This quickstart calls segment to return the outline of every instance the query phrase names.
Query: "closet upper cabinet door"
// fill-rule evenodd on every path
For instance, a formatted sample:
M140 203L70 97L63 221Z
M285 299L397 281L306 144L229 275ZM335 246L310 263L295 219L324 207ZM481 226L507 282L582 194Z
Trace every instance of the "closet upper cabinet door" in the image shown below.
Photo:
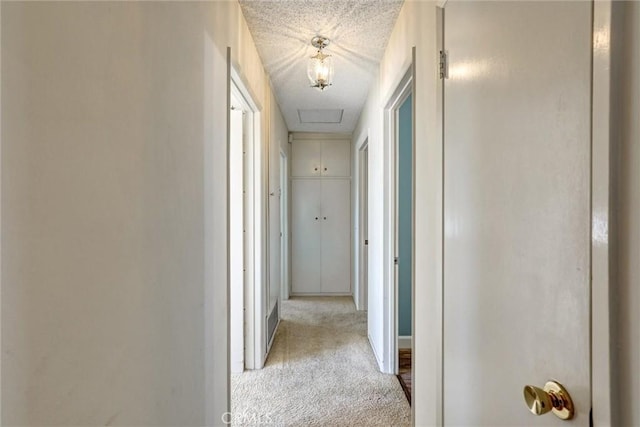
M351 145L349 140L336 140L334 141L326 141L322 143L322 172L321 170L322 176L341 177L350 177L351 162L350 159Z
M321 176L321 143L317 141L294 141L292 144L292 167L291 171L293 177L298 177Z

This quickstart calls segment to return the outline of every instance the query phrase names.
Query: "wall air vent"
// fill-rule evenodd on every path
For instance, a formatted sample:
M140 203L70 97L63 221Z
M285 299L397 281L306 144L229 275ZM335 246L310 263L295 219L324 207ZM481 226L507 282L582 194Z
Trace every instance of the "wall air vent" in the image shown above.
M271 313L268 317L267 322L267 342L269 347L271 346L274 336L275 331L278 324L279 316L279 312L278 303L277 301Z
M342 122L343 115L344 109L298 109L298 114L300 123L305 124L305 123L314 124L337 124Z

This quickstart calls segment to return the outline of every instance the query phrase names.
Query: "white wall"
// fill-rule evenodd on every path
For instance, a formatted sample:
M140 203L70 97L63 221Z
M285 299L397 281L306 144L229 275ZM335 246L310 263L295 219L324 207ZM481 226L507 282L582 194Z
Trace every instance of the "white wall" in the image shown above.
M353 135L356 144L369 137L369 305L368 309L369 333L374 349L380 359L382 353L383 327L383 228L384 212L383 189L385 156L383 142L383 108L412 62L412 47L416 46L415 107L416 126L415 169L416 192L415 205L415 262L414 324L414 394L421 404L413 406L415 425L435 425L440 415L439 378L434 377L434 366L438 366L440 349L432 344L440 339L438 333L441 328L441 315L438 303L441 299L442 190L442 151L436 107L437 70L436 23L437 11L435 1L406 1L402 8L381 63L378 77L372 87L362 115ZM354 186L354 196L357 192L357 182ZM354 222L358 214L354 208ZM354 177L359 175L354 169Z
M228 409L227 366L227 276L226 155L227 98L226 46L231 46L233 59L259 101L265 106L270 87L237 2L175 3L2 3L2 18L2 425L220 425L220 414Z
M358 147L368 138L368 184L369 188L368 207L369 220L368 225L368 298L368 334L374 353L380 365L383 352L383 269L382 265L383 259L383 164L382 129L381 125L382 117L379 83L376 78L370 89L367 101L353 135L353 143L352 160L354 164L352 170L352 205L358 207L359 191ZM357 207L353 212L353 222L356 226L354 235L359 236L360 231ZM353 276L359 282L358 266L359 262L355 261L352 266ZM360 255L358 240L353 242L355 255L354 259L358 260ZM359 284L354 287L354 292L360 292Z
M614 240L615 244L612 269L614 273L612 305L612 340L613 344L612 377L613 396L612 401L613 425L625 426L640 425L640 306L640 200L640 105L640 4L636 2L614 2L613 17L613 82L616 87L611 104L615 110L614 127L617 138L613 146L612 167L615 183L613 204L615 227Z

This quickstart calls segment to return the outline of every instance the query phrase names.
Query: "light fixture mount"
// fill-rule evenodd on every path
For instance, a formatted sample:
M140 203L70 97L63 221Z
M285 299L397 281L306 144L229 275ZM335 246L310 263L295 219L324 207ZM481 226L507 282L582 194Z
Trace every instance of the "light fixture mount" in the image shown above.
M311 43L317 50L316 54L308 59L307 74L312 87L322 91L332 85L333 73L333 64L331 55L326 54L322 51L330 44L330 40L323 36L317 35L311 39Z
M312 45L318 49L322 49L326 47L330 44L330 39L327 38L322 36L316 36L312 38L311 43Z

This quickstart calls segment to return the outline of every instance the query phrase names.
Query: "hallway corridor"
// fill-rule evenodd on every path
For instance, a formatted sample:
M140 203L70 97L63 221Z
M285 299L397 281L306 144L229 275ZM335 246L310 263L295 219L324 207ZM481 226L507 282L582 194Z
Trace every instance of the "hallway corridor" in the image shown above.
M231 380L232 394L231 400L234 417L233 426L255 425L261 422L271 425L284 426L390 426L409 426L411 410L396 376L380 373L366 335L366 312L356 312L352 297L298 297L282 302L282 319L272 348L264 369L233 375Z

